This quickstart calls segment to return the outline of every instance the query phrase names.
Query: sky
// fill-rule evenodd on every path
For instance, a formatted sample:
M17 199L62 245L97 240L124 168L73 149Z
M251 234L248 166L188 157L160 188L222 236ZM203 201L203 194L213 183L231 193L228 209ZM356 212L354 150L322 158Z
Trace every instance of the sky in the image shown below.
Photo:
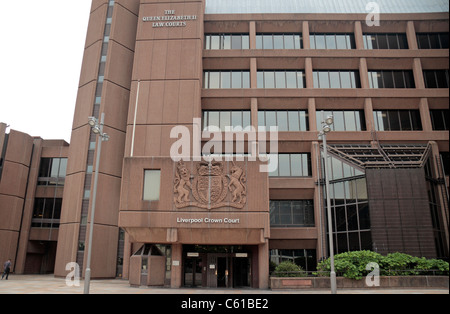
M10 125L10 128L34 136L39 136L45 139L63 139L70 143L70 138L84 48L91 4L91 0L44 0L40 1L32 0L2 0L0 7L0 121Z

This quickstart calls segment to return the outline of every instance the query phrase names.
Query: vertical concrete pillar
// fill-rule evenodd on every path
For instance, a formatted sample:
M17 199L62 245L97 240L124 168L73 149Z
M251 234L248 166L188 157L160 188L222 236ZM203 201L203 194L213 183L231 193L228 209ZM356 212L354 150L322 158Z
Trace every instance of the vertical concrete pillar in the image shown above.
M308 108L309 126L309 130L312 131L317 131L316 109L315 99L313 98L309 98L308 101Z
M132 254L131 249L132 245L130 241L130 238L128 233L125 233L124 246L123 264L122 269L122 278L125 279L129 279L129 270L131 254Z
M419 105L420 117L421 115L422 130L426 132L430 132L433 131L432 126L431 117L430 115L428 102L427 98L421 98L420 101Z
M303 21L302 26L303 47L303 49L310 49L310 38L309 25L308 21Z
M305 74L306 84L306 88L314 88L313 79L313 73L312 58L306 58L305 61Z
M255 21L250 21L249 26L249 39L250 49L256 49L256 25Z
M365 116L366 126L367 131L373 131L375 130L375 126L373 114L373 110L372 99L370 98L366 98L364 104L364 112Z
M257 63L256 58L251 58L250 61L250 87L253 88L257 88Z
M425 84L424 82L422 66L420 58L414 58L413 63L413 70L414 78L416 89L423 89L425 88Z
M257 98L251 98L251 123L252 125L255 129L256 131L258 128L258 105Z
M364 44L362 28L361 23L360 21L356 21L354 27L354 35L355 39L356 49L360 50L364 49Z
M360 75L361 87L362 89L366 89L370 88L369 84L368 75L368 71L367 62L366 58L361 58L360 60L359 69Z
M269 246L267 238L265 242L266 243L260 244L258 246L258 267L259 285L259 289L267 289L269 286Z
M175 244L172 244L172 257L171 278L171 288L180 288L182 283L182 244L177 243L173 243Z
M415 29L413 21L408 21L407 23L406 32L407 40L409 49L413 50L417 50L418 48Z

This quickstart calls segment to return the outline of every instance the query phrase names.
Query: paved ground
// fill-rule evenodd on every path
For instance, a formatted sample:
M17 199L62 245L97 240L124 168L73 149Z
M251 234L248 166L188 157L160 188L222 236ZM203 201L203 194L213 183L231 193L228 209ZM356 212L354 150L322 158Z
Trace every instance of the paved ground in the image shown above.
M194 289L184 288L178 289L141 287L139 288L130 287L127 280L114 279L112 280L91 280L90 293L95 294L176 294L193 295L216 294L259 294L329 294L330 290L314 290L310 289L294 290L276 290L236 289ZM84 282L81 279L79 287L66 285L65 278L56 278L52 275L10 275L9 280L0 280L0 294L82 294ZM380 288L372 289L338 289L338 294L449 294L449 289L384 289Z

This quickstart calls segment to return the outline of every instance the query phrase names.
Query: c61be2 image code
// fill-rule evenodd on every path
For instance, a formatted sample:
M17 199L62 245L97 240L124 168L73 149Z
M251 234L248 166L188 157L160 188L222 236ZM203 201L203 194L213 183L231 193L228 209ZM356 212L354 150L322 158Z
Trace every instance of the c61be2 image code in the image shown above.
M217 309L269 309L269 300L264 298L230 298L225 300L224 302L212 300L204 301L206 300L194 300L190 298L181 302L181 309L200 309L204 310L213 311Z

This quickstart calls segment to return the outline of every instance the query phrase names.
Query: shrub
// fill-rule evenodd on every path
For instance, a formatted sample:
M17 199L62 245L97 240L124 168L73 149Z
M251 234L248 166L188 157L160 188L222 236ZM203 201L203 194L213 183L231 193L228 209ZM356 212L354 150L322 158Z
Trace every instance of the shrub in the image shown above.
M391 253L386 256L370 251L353 251L335 255L335 271L337 276L343 276L347 278L360 280L374 269L366 270L366 265L371 262L378 263L380 270L380 275L385 276L395 276L399 275L406 276L431 274L425 270L437 270L434 275L448 275L449 268L449 264L443 260L421 258L402 253ZM318 263L316 275L323 276L329 276L330 272L330 259L326 259Z
M335 271L337 276L343 276L347 278L355 279L359 280L366 276L372 270L366 270L366 265L371 262L374 262L380 264L381 258L382 260L382 255L371 251L363 250L365 251L355 251L342 253L335 255ZM331 267L329 258L318 263L317 269L318 271L316 274L320 276L329 276Z
M274 277L303 277L307 276L307 273L299 266L289 261L284 261L279 264L276 268L273 274Z

